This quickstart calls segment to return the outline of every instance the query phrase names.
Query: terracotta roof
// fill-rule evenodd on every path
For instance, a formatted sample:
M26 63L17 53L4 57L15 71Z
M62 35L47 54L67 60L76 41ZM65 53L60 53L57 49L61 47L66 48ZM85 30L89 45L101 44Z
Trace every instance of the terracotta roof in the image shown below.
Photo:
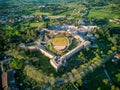
M120 54L116 54L115 57L116 55L119 59L120 58Z
M3 88L7 88L8 86L8 85L7 82L8 84L7 80L8 82L7 77L7 72L3 72L2 77L2 86Z
M14 88L15 84L14 71L15 70L8 70L7 72L3 72L2 77L2 86L4 90L12 90L10 89Z

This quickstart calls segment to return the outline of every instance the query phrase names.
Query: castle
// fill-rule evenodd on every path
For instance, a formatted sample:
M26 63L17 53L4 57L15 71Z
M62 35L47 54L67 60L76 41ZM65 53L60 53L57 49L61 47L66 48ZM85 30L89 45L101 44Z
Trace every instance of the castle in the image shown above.
M50 64L54 67L57 72L60 67L65 65L68 59L74 55L76 53L80 51L80 50L86 48L84 47L89 47L91 43L89 42L91 41L86 40L82 37L76 33L77 28L76 30L72 30L71 33L72 36L80 42L78 45L79 46L77 46L63 55L61 56L57 56L55 55L51 52L47 50L46 49L43 45L38 42L37 45L33 46L28 46L28 49L36 49L41 51L41 53L42 53L46 56L50 58ZM46 31L50 31L52 30L48 30ZM91 29L93 29L92 27Z

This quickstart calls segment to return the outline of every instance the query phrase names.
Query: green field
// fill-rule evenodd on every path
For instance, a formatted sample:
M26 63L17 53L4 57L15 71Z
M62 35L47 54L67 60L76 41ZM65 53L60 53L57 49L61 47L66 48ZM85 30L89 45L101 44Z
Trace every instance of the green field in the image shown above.
M79 43L75 40L77 39L71 38L71 43L69 47L67 48L70 50L71 50L77 46L78 44Z
M114 27L120 27L120 24L118 24L110 22L109 24Z
M62 36L58 36L54 38L53 41L53 45L56 46L67 46L69 43L68 39L66 37Z
M36 23L30 23L30 27L39 27L44 25L44 22L40 22Z
M79 3L75 3L77 2L74 3L74 2L65 4L62 5L70 8L75 8L81 10L85 9L85 6Z
M50 13L45 12L41 12L36 10L34 13L31 14L36 15L50 15Z
M111 18L119 16L118 15L110 11L102 10L91 10L89 13L88 17L92 17L105 18Z
M88 17L92 17L101 18L108 18L109 19L114 18L118 18L120 15L119 9L117 8L116 10L112 10L112 7L110 6L106 6L102 7L95 7L91 9L88 15Z

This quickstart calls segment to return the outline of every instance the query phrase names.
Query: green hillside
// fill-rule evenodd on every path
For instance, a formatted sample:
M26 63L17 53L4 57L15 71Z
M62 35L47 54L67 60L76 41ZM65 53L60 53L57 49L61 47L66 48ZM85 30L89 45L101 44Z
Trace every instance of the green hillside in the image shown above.
M31 3L36 3L41 2L39 3L43 2L42 3L55 2L75 2L73 1L82 2L90 2L88 3L92 2L92 3L96 2L100 2L113 3L117 3L115 4L120 3L119 0L0 0L0 3L7 2L12 2L16 3L17 1L17 3L24 2L25 4L25 2L29 3L33 2Z

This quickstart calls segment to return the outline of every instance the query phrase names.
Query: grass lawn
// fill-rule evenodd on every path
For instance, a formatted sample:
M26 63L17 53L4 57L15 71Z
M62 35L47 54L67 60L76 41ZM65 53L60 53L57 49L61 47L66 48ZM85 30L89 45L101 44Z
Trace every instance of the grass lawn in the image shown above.
M70 40L72 41L70 42L72 42L68 48L68 50L72 50L74 48L78 45L78 43L74 38Z
M55 16L52 15L48 17L52 18L50 19L56 19L58 17L65 18L65 16L63 15L53 15Z
M120 27L120 24L112 23L110 23L108 24L114 27Z
M62 36L58 36L54 38L53 41L53 45L56 46L67 46L69 43L68 39L66 37Z
M114 12L102 9L100 10L91 10L88 15L88 17L92 17L101 18L114 18L119 16L119 14L114 13Z
M40 23L30 23L30 27L39 27L44 25L44 23L42 22L38 22Z
M62 5L70 8L75 8L81 10L85 9L85 6L79 3L75 3L77 2L74 3L74 2L65 4Z
M40 69L45 73L48 75L51 73L56 73L54 68L51 66L50 61L47 57L43 56L43 59L40 59Z
M33 58L32 61L32 65L36 67L34 68L37 68L42 71L44 75L48 75L49 77L50 74L54 74L52 75L57 76L56 72L52 65L50 63L50 59L42 54L40 52L39 56L40 54L39 58L35 59L37 58Z
M119 15L117 15L112 12L104 10L91 10L88 16L88 17L92 17L103 18L112 18L117 16Z
M35 11L35 12L31 14L35 15L49 15L51 14L46 12Z
M62 75L60 72L56 72L52 65L50 63L50 59L47 57L43 55L44 56L40 56L40 58L38 62L39 64L40 62L40 68L38 69L42 70L43 74L50 76L51 73L54 77L58 77Z

